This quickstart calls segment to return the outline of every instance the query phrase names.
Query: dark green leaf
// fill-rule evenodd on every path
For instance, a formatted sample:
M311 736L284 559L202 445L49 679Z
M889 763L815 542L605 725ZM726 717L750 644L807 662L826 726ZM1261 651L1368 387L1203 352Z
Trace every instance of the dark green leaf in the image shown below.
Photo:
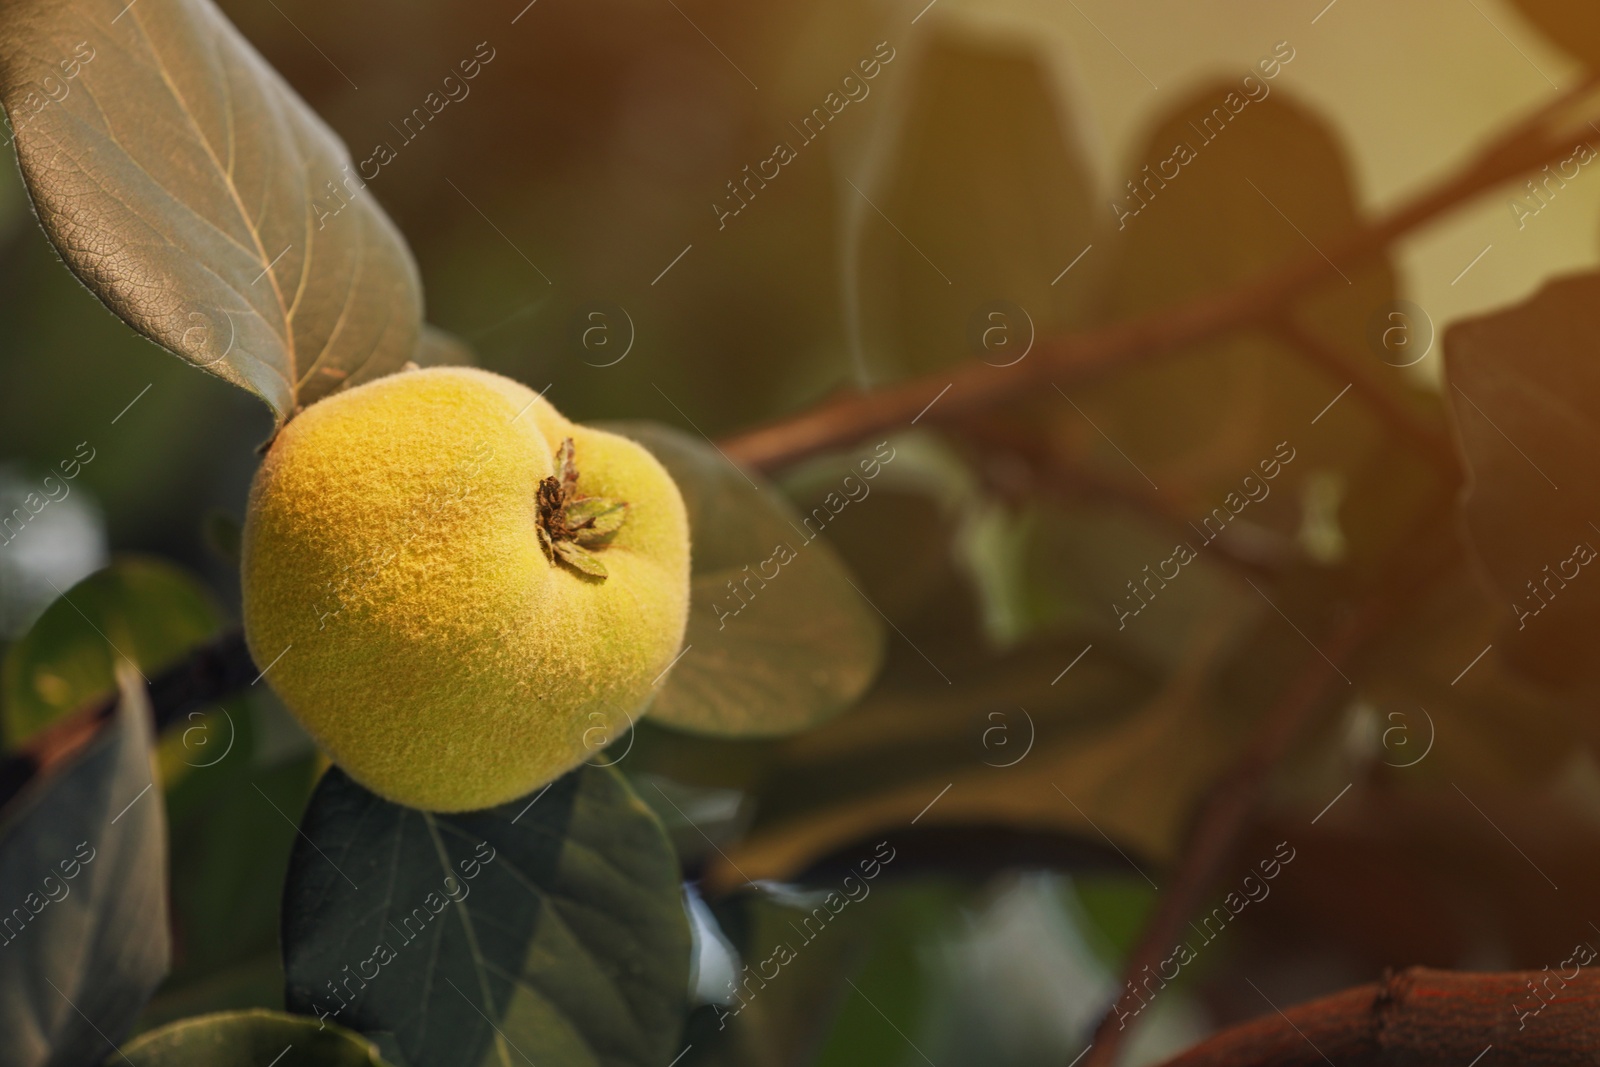
M1514 661L1538 677L1563 683L1600 681L1591 645L1600 617L1600 574L1593 562L1600 540L1600 470L1593 460L1600 447L1600 370L1594 358L1596 330L1600 328L1600 275L1592 274L1555 281L1521 305L1455 325L1446 335L1448 381L1461 445L1473 476L1464 507L1471 540L1502 606L1503 645Z
M242 552L242 525L238 518L223 510L214 508L207 511L202 518L202 536L207 548L225 562L235 567L240 564Z
M125 1067L129 1062L140 1067L273 1067L387 1067L374 1044L350 1031L302 1016L257 1009L245 1011L219 1013L181 1020L143 1035L106 1061L106 1067Z
M1302 488L1315 472L1352 468L1380 451L1393 466L1397 451L1356 393L1313 426L1310 421L1358 375L1407 403L1422 403L1404 371L1384 365L1368 347L1367 325L1394 298L1394 279L1386 259L1325 266L1325 283L1291 310L1296 319L1343 367L1330 370L1271 330L1240 330L1166 354L1158 362L1090 387L1048 393L1061 452L1092 462L1108 478L1179 501L1178 513L1198 524L1232 492L1241 500L1243 478L1258 481L1280 442L1289 456L1267 497L1249 504L1243 520L1292 536L1302 523ZM1356 200L1342 144L1321 117L1290 99L1282 82L1255 81L1260 99L1250 98L1238 78L1206 84L1174 105L1125 169L1133 188L1119 186L1107 212L1115 227L1108 309L1119 319L1133 319L1240 284L1308 256L1331 244L1357 222Z
M310 753L268 765L260 758L261 742L249 706L241 703L205 720L187 722L170 732L189 742L183 755L185 772L167 796L172 843L172 897L177 950L172 976L160 994L212 984L218 973L277 948L281 891L296 833L290 819L303 810L320 771L319 757ZM216 1007L243 1007L253 1003L276 1004L282 975L275 981L274 1001L229 1002Z
M147 676L172 663L190 648L218 632L218 611L207 592L188 574L158 559L122 557L66 591L6 653L0 672L4 695L3 725L6 744L14 746L58 717L114 687L114 665L125 657Z
M1221 640L1197 643L1186 662L1160 680L1116 651L1078 639L1032 643L999 656L976 650L963 662L940 660L956 684L948 685L930 671L903 675L892 668L853 714L785 742L754 796L759 816L749 835L710 860L709 885L726 890L753 879L788 880L844 846L877 839L917 819L919 829L997 825L1067 834L1098 842L1104 833L1133 855L1162 864L1174 859L1195 805L1241 745L1249 728L1219 713L1223 699L1213 678Z
M147 337L181 357L262 397L281 419L338 388L398 369L414 357L421 327L421 294L416 269L402 237L363 187L343 145L208 0L129 5L117 0L20 0L9 5L0 41L0 94L13 127L22 170L45 231L73 271L113 311Z
M773 485L756 482L704 442L658 424L630 423L610 427L649 448L675 478L688 509L693 552L690 617L684 654L665 681L649 713L656 721L687 730L714 735L771 736L803 730L850 707L875 677L883 655L883 625L829 545L801 527L804 521Z
M131 1028L141 1009L166 972L169 958L165 829L160 791L152 788L151 718L141 679L125 664L117 669L123 700L85 750L25 789L0 815L0 898L10 910L0 917L0 1063L7 1067L69 1067L98 1062Z
M858 232L860 304L866 350L889 354L903 373L979 358L1000 368L1024 360L1037 338L1081 326L1087 318L1104 249L1089 250L1099 216L1091 206L1092 178L1070 129L1045 57L1033 46L942 31L935 26L912 68L899 74L912 79L901 127L894 135L896 153L880 189L861 175L841 192L843 211ZM1066 268L1087 251L1086 259L1063 277Z
M369 793L335 768L323 779L307 811L285 891L283 936L289 1007L361 1031L414 1067L461 1067L511 1063L662 1066L676 1055L687 988L690 940L675 857L659 823L614 770L584 767L519 802L480 812L436 815L397 806Z

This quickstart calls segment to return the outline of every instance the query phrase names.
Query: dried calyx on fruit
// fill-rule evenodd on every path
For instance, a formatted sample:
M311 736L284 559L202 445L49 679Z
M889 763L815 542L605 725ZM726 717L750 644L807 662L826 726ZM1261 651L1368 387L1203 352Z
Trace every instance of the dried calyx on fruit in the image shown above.
M537 489L536 523L539 542L550 562L562 562L583 575L605 581L608 571L591 550L607 544L626 519L628 503L610 498L580 496L577 487L579 473L576 466L573 438L565 438L555 456L559 476L543 477Z

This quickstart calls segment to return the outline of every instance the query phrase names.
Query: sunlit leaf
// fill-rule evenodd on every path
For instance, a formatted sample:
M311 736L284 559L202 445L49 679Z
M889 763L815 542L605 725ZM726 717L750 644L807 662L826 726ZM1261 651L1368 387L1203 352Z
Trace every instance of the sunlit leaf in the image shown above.
M577 528L577 540L582 544L595 544L603 541L620 528L627 516L627 503L600 497L589 497L575 501L567 506L566 510L569 527Z
M312 1018L259 1009L214 1014L181 1020L140 1036L106 1061L106 1065L134 1063L144 1067L261 1067L269 1063L276 1067L387 1067L373 1043L339 1026L322 1024Z
M114 666L128 660L148 677L218 631L220 621L215 603L195 579L167 562L127 555L66 591L45 612L27 633L7 650L0 671L4 695L3 725L7 744L13 746L60 716L115 687Z
M659 1067L675 1056L687 991L690 939L674 854L659 823L614 770L584 767L519 802L479 812L436 815L394 805L370 793L335 768L321 782L303 820L285 892L283 938L290 1009L328 1019L373 1037L391 1058L414 1067L464 1067L521 1062Z
M0 891L9 909L0 924L0 1014L0 1064L15 1067L96 1063L132 1028L135 1018L168 969L169 949L165 822L160 791L152 788L150 711L141 679L125 665L118 667L121 704L81 753L32 782L0 814Z
M141 333L179 356L264 398L280 420L329 392L400 368L417 350L421 315L420 283L405 242L362 184L343 145L208 0L129 5L116 0L22 0L9 6L0 41L0 89L28 187L46 232L72 270L107 306Z
M803 729L846 710L869 685L882 659L882 625L830 546L820 539L816 520L800 516L775 487L740 470L708 444L658 424L628 423L610 427L648 447L674 477L688 507L693 553L690 617L684 654L668 675L649 712L655 721L694 732L730 736L773 736Z

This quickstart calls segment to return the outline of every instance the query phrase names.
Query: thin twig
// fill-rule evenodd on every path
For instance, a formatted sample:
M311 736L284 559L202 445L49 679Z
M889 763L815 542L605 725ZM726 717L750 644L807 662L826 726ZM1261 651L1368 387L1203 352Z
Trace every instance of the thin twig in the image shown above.
M1263 717L1251 744L1199 811L1175 876L1170 878L1122 971L1128 988L1134 987L1148 969L1153 973L1170 953L1232 854L1249 818L1258 805L1270 773L1325 706L1339 679L1337 664L1344 663L1377 626L1384 611L1376 600L1347 618L1318 646L1326 656L1312 655L1284 693ZM1124 1037L1130 1032L1119 1008L1124 988L1119 988L1116 998L1099 1022L1082 1067L1102 1067L1114 1063Z

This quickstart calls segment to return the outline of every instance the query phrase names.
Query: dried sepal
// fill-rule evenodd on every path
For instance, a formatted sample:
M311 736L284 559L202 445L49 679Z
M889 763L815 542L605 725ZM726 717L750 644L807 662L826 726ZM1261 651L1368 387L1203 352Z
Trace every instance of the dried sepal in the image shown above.
M628 503L600 497L581 498L566 507L568 527L577 543L587 546L599 545L608 541L622 525L627 516Z
M541 547L552 564L560 562L584 575L604 580L608 569L587 549L603 547L626 520L629 504L608 498L579 496L577 486L579 475L575 459L575 446L572 438L565 438L555 454L556 475L541 479L536 494L536 530Z
M569 437L564 439L556 454L556 468L565 500L570 500L575 496L578 473L575 461L575 447L573 439Z

